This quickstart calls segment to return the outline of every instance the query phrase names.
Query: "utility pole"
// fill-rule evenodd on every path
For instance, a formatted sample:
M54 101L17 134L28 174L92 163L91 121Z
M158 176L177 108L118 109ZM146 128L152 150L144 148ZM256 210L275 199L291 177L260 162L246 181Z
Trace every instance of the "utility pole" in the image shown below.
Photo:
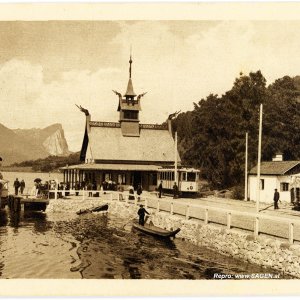
M178 144L177 139L177 130L175 133L175 150L174 148L175 156L175 160L174 175L174 180L176 183L177 184L178 184L177 177L177 142Z
M248 199L248 175L247 177L248 169L248 132L246 132L246 136L245 140L246 138L245 147L245 187L244 200L247 201Z
M256 207L256 211L258 214L259 210L260 194L260 177L261 159L261 148L262 130L262 116L263 106L264 105L260 104L260 108L259 127L259 131L258 150L258 155L257 174L257 188Z

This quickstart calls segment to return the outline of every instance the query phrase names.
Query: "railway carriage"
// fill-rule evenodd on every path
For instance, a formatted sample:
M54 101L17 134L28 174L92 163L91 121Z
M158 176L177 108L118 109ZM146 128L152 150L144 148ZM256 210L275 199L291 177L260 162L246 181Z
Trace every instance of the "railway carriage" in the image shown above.
M200 190L201 186L200 185L200 172L198 169L190 168L183 168L177 168L177 176L179 192L184 195L185 194L197 194ZM172 191L175 180L175 173L174 168L163 168L158 170L158 181L157 185L159 186L160 182L162 182L162 186L164 191Z

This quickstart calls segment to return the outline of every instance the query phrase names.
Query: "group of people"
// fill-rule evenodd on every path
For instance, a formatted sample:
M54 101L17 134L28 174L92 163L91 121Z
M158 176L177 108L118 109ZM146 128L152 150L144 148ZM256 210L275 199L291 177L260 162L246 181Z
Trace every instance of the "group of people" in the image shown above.
M176 182L174 182L173 187L173 198L176 199L177 199L179 195L179 191L178 186ZM161 198L163 190L163 182L161 181L158 187L158 194L159 198Z
M18 194L20 190L20 194L23 194L25 187L25 182L23 178L20 182L17 177L16 180L15 180L13 185L15 190L15 195L19 195Z

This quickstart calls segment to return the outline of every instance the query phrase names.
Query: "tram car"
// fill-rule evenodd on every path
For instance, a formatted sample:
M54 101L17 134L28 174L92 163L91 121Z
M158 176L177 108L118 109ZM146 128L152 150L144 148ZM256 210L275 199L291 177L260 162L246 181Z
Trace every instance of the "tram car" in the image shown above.
M181 195L188 194L192 194L196 195L200 190L201 186L200 185L200 172L198 169L190 168L178 168L177 171L178 188ZM174 168L163 168L158 170L158 174L157 187L162 181L162 186L164 191L172 191L175 180L175 175Z

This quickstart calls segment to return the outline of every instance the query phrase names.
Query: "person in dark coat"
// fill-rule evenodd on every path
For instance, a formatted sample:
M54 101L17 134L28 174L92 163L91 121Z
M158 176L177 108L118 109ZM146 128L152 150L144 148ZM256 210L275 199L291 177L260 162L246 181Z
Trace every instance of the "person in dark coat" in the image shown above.
M176 198L178 198L178 187L176 182L174 182L173 189L173 196L174 200Z
M75 192L76 190L75 195L78 196L79 195L80 185L81 184L77 181L76 180L75 187Z
M134 192L134 188L131 184L131 186L129 186L129 198L127 199L131 200L135 200Z
M21 194L23 194L25 187L25 183L24 179L22 179L20 185L20 190Z
M144 205L140 205L140 207L138 211L139 219L139 225L144 226L145 220L145 214L146 214L150 215L149 214L143 206Z
M162 194L163 187L162 186L162 181L161 181L158 187L159 194L159 198L161 198Z
M20 186L20 183L17 177L15 181L14 180L14 185L13 185L15 189L15 195L18 195L18 191Z
M140 201L140 196L142 193L142 187L140 183L137 188L138 201L139 199Z
M278 191L277 190L276 188L275 190L273 199L274 201L274 209L279 209L278 204L279 199L280 201L280 195Z

